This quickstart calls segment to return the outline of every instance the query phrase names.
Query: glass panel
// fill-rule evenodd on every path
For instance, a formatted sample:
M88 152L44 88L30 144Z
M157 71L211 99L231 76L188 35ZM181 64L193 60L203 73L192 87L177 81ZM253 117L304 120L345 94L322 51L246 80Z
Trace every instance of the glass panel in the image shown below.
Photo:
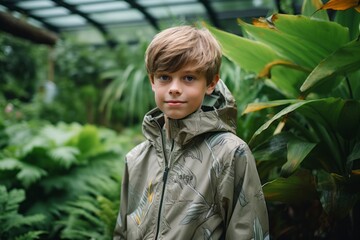
M109 0L64 0L64 2L66 2L70 4L76 5L81 4L85 4L89 3L96 2L104 1L109 2Z
M206 11L202 4L195 3L193 4L182 5L176 6L172 6L156 7L148 8L148 12L157 18L162 18L174 16L183 15L196 15L200 14L201 15L205 15Z
M50 18L46 21L49 22L51 24L61 27L70 27L74 25L86 25L87 23L85 19L77 15L69 15L65 17L62 17Z
M48 7L53 7L54 5L55 4L51 1L47 0L36 0L32 1L22 1L18 3L17 2L17 6L22 7L26 9L32 9Z
M193 0L137 0L138 3L143 6L148 7L162 5L177 5L191 3L195 3L199 1Z
M65 16L69 14L69 12L66 8L60 7L53 7L55 8L51 8L40 10L33 10L32 13L34 15L42 17L49 17L65 15Z
M113 12L109 13L93 14L92 13L91 18L99 22L104 23L109 23L123 21L129 21L140 20L144 19L144 17L142 13L141 14L138 10L132 9L127 10L129 11Z
M127 9L129 8L129 4L125 2L109 2L105 3L93 4L84 5L80 5L79 4L78 9L85 12L94 12L108 10L118 10Z

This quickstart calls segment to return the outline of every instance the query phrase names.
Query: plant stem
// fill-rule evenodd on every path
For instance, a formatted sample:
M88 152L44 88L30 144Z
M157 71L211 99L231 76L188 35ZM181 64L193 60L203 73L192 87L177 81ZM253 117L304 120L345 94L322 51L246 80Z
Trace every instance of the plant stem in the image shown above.
M354 99L352 90L350 82L348 76L345 76L346 84L349 90L350 99Z

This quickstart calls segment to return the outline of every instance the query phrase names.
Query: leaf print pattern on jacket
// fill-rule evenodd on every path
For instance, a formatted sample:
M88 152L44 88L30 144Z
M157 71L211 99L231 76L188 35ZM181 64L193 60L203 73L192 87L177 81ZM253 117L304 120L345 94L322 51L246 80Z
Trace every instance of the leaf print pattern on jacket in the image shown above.
M153 201L154 195L154 190L152 184L152 182L151 181L147 189L144 191L137 209L132 213L131 212L130 216L134 221L137 225L140 225L143 219L145 218L148 211Z
M234 100L224 84L220 81L213 94L217 94L216 110L205 111L201 109L181 120L169 119L166 129L170 131L170 139L166 139L163 133L164 116L159 109L153 109L145 116L143 124L143 133L147 140L127 154L126 159L125 172L122 185L121 201L119 215L114 234L114 239L142 240L153 239L178 239L183 240L220 239L232 240L245 239L267 239L269 235L267 212L260 181L253 156L246 143L235 135L236 107ZM164 154L165 149L169 151Z

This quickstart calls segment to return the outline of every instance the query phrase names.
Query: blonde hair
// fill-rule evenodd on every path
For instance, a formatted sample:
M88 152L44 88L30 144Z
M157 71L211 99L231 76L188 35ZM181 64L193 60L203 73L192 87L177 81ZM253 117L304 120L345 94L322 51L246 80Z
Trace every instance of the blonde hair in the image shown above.
M178 26L166 29L156 35L151 42L148 47L145 54L145 63L148 74L152 75L160 71L173 72L177 71L187 64L191 63L194 64L196 71L204 73L208 84L212 81L214 76L219 73L220 70L222 54L220 45L207 29L204 28L200 29L190 26Z

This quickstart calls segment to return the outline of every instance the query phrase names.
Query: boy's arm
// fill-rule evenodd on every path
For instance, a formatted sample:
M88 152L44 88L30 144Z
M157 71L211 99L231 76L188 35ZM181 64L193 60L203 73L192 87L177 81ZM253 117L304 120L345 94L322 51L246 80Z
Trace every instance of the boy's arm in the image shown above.
M115 227L113 238L113 240L125 240L127 235L127 224L126 219L128 200L128 167L126 163L125 162L124 173L122 179L122 185L121 189L120 204L119 211Z
M222 203L226 226L226 240L251 239L269 239L269 231L267 210L261 184L253 155L247 145L245 144L236 150L230 167L224 177L222 186L225 188L222 192Z

